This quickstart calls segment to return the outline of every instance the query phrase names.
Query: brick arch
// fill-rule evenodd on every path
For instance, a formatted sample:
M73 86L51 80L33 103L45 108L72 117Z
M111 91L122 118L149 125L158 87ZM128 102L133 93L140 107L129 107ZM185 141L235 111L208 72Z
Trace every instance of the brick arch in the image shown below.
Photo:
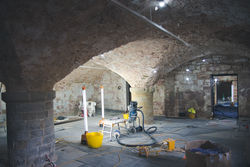
M241 16L247 17L249 14L240 9L241 13L236 12L230 15L233 20L228 18L227 12L220 13L220 8L230 9L232 5L227 3L220 6L215 10L215 14L209 13L203 13L202 7L208 7L209 11L214 11L210 7L208 2L199 1L188 2L180 0L173 6L174 10L163 9L162 17L154 17L156 21L162 22L163 27L167 28L176 35L180 35L183 39L192 44L191 49L183 46L166 35L151 27L143 22L117 7L108 3L109 1L98 0L92 1L62 1L58 0L54 1L35 1L29 0L24 2L14 1L5 1L6 5L6 9L1 11L4 17L1 21L1 25L5 25L13 45L4 47L7 51L11 50L17 55L13 59L3 63L17 67L7 76L14 89L17 84L22 83L21 88L28 90L47 90L52 89L53 85L72 71L72 70L88 61L92 57L107 52L107 54L129 47L131 42L137 43L141 50L147 52L149 47L145 45L141 47L142 39L158 48L165 47L166 51L162 49L159 62L152 64L143 63L142 67L156 68L165 73L182 63L191 59L205 52L215 52L209 47L217 45L207 45L207 41L214 43L211 38L215 39L219 38L223 40L227 34L221 34L216 37L216 31L224 31L225 24L236 25L246 24L249 22L237 22ZM136 86L152 85L159 75L152 78L149 69L139 74L142 82L132 83L134 79L131 79L130 83ZM198 9L194 14L191 9L198 2L199 2ZM182 8L179 8L182 4L187 5L185 9L186 13L182 14ZM242 6L236 5L235 10L239 8L245 9L248 6ZM234 41L234 35L227 40ZM6 67L1 63L1 68ZM125 74L120 75L126 78ZM196 18L202 16L200 20ZM163 21L168 19L168 23ZM13 60L17 63L13 65ZM1 69L1 71L6 71L6 69ZM193 26L197 24L197 28ZM0 41L4 43L7 41Z
M169 58L162 62L159 66L161 72L160 74L160 78L162 78L172 71L184 64L188 62L195 61L196 59L200 59L213 55L220 55L229 56L229 57L233 55L235 57L241 56L242 57L250 57L250 49L247 47L243 45L237 44L230 42L226 42L216 39L207 39L208 41L202 45L207 46L205 47L186 48L179 46L179 47L175 49L176 50L170 54L174 54L173 55L169 55Z
M148 86L156 80L158 76L158 64L164 59L164 55L166 54L169 43L166 39L154 38L149 38L147 39L134 41L115 49L98 56L92 58L94 62L104 66L123 77L132 87L143 87Z
M122 77L133 87L140 87L151 86L160 78L164 78L167 74L180 66L185 63L192 61L215 54L231 55L240 56L250 57L250 49L242 45L228 42L224 42L217 39L207 39L207 42L203 43L206 47L202 46L197 46L187 47L180 44L176 44L174 40L167 39L161 38L149 38L147 39L134 41L117 48L108 52L106 52L98 56L93 57L93 61L98 64L106 67L112 71L118 74Z
M1 60L7 60L0 62L0 70L3 74L7 73L4 79L9 81L7 85L12 89L37 91L38 90L51 90L56 82L62 79L74 69L88 61L92 57L111 50L129 42L145 38L145 36L150 36L151 32L159 33L154 30L152 31L138 20L130 16L126 16L119 8L109 5L106 0L84 1L36 1L36 2L29 0L24 2L6 1L6 10L1 10L6 17L2 19L0 24L5 26L5 31L1 31L1 35L10 34L5 38L1 38L0 43L7 44L0 51ZM128 23L124 24L118 16L124 17ZM10 73L8 67L13 67ZM19 89L15 86L19 84Z

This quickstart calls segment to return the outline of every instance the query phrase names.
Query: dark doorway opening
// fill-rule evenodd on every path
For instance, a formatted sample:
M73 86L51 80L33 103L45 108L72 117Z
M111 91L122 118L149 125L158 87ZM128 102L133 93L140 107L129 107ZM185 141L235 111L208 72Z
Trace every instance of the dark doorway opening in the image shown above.
M222 82L218 82L217 86L217 90L218 100L223 101L230 101L231 95L231 89L232 81L220 81Z
M211 78L212 103L213 115L214 118L238 118L238 78L237 74L224 74L226 75L220 74L222 75L212 75Z

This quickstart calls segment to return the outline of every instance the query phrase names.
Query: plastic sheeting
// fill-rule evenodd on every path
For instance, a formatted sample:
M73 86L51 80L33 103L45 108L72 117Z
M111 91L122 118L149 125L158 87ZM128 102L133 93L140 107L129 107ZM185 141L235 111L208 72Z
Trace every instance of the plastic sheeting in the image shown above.
M214 108L214 116L220 118L237 118L238 116L237 107L233 106L217 105Z
M218 154L221 152L217 149L208 149L198 148L194 148L189 151L197 153L197 152L207 155L211 155Z

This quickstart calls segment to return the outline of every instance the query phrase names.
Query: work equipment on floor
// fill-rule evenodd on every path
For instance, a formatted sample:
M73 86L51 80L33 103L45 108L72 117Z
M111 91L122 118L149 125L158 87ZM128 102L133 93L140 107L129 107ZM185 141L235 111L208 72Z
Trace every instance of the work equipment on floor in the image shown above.
M87 108L86 93L86 89L83 85L82 89L83 105L84 111L83 109L84 113L84 123L85 133L81 135L81 143L84 144L88 144L89 147L94 148L98 148L102 146L103 134L103 133L98 132L94 132L88 133L88 127Z
M185 152L186 158L186 166L189 167L211 167L215 166L222 167L227 167L231 166L231 154L230 149L222 145L217 144L210 141L204 140L196 140L194 141L188 142L185 147L186 153Z
M166 150L169 151L173 151L175 148L175 140L170 138L167 139L163 141L163 145L167 145L168 146Z
M102 113L102 118L99 122L98 124L101 128L102 127L104 122L103 122L105 118L104 117L104 87L102 86L100 86L101 92L101 99Z
M188 115L190 119L194 119L196 114L196 112L194 108L192 107L193 108L189 108L188 111Z
M52 161L46 153L45 157L45 161L48 162L43 166L46 167L56 167L56 166L55 162Z
M123 113L123 118L126 120L128 120L129 116L128 112L127 114L126 112L124 115Z
M119 129L115 131L114 135L116 138L118 143L121 145L128 147L146 146L150 146L156 144L156 142L155 138L150 135L150 134L155 132L157 129L157 127L153 126L149 128L146 131L144 128L144 114L141 109L143 107L137 107L137 104L139 104L135 101L131 101L129 107L129 114L128 123L132 124L133 125L128 128L127 129L128 133L132 133L132 134L136 133L144 135L142 134L144 134L148 135L151 141L150 143L135 144L131 143L122 143L120 139L122 135L121 134ZM140 116L139 118L138 113L141 113L142 119L140 122Z
M103 133L109 133L110 135L110 141L112 141L112 138L113 128L116 124L118 126L118 130L120 130L120 126L119 125L120 123L124 123L126 128L126 119L115 118L109 119L105 119L104 116L104 87L102 86L100 87L101 91L101 98L102 114L102 119L98 122L100 123L98 123L100 127L103 127L102 132ZM105 130L105 128L109 128L109 131Z
M110 141L112 141L112 139L113 127L117 125L118 127L118 131L120 131L120 123L124 123L125 125L126 130L127 128L126 120L124 119L116 118L112 118L110 119L104 119L103 122L103 126L102 133L109 133L110 135ZM105 129L109 128L109 131L105 130ZM115 133L117 131L116 129Z
M95 108L96 104L96 102L92 101L87 101L87 112L88 116L90 116L94 117L96 112Z
M92 148L98 148L102 146L103 137L103 133L99 132L91 132L86 134L87 142L88 146Z
M83 144L87 144L86 134L88 133L88 122L87 118L88 120L87 114L87 110L86 95L86 89L84 85L82 88L83 105L84 111L83 109L84 113L84 127L85 133L81 135L81 143Z

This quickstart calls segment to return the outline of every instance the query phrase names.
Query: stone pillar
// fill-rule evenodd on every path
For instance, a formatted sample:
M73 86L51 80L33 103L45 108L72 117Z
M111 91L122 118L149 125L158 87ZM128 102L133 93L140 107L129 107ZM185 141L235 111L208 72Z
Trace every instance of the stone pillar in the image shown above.
M132 101L136 101L138 102L138 106L142 106L143 107L142 110L144 114L144 120L145 124L152 124L153 122L153 89L147 88L140 88L132 87L134 88L130 88L131 95L132 97Z
M46 92L7 92L3 94L3 99L6 103L7 117L7 137L8 147L9 167L43 167L45 162L45 155L47 154L50 158L54 158L55 143L54 138L53 107L53 100L55 96L54 91L50 91Z

